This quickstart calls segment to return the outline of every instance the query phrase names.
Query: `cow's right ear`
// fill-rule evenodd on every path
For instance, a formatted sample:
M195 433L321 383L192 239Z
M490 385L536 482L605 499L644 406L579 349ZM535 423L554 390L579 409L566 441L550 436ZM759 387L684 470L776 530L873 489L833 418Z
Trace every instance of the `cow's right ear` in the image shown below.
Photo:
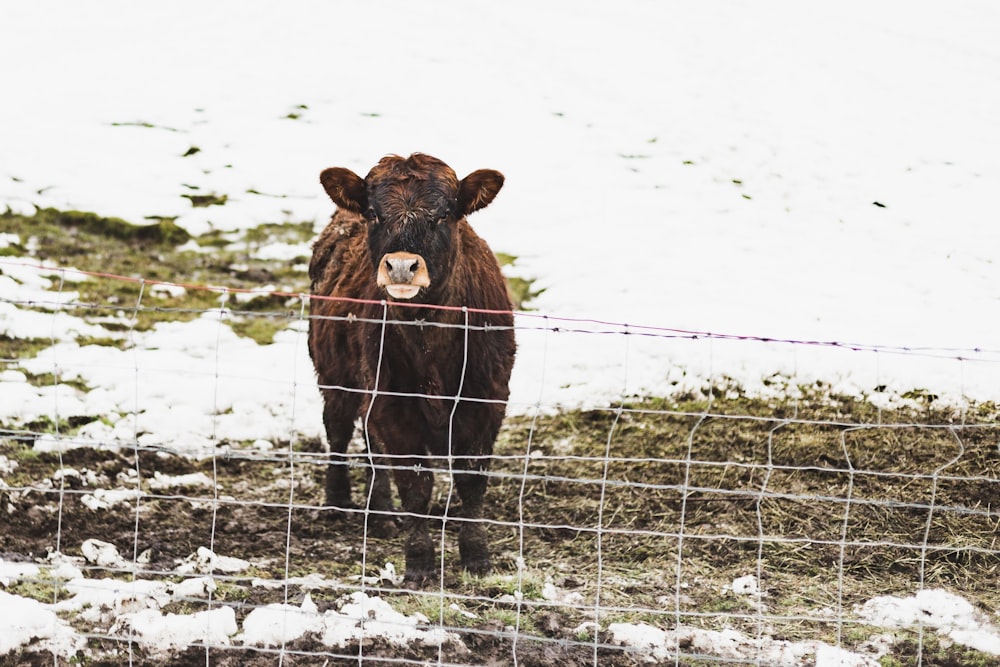
M497 171L488 169L481 169L471 173L459 183L458 204L461 215L467 215L483 208L492 202L504 183L504 175Z
M348 168L326 168L320 175L320 182L331 199L338 207L358 213L367 209L367 195L365 181Z

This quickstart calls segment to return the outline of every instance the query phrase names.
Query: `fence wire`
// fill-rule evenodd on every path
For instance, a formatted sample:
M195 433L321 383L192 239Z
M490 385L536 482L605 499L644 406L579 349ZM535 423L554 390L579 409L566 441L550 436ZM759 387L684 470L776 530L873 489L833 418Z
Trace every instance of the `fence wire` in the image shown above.
M0 430L0 496L5 514L0 579L12 614L45 619L30 629L9 620L10 655L50 655L54 665L89 655L123 664L232 664L563 664L872 664L885 655L954 655L953 645L1000 656L995 580L1000 559L1000 430L995 403L943 400L926 390L894 395L880 380L863 395L842 394L831 383L799 381L810 373L800 351L820 348L877 365L888 356L943 364L955 373L997 373L998 350L890 346L724 334L518 313L514 330L532 368L514 372L529 380L514 395L488 471L487 525L495 572L478 578L461 572L456 531L467 520L453 491L456 465L478 457L371 455L364 438L363 413L349 451L333 455L323 447L320 398L306 350L308 297L281 293L290 308L281 312L238 310L233 289L183 285L219 293L216 309L172 307L140 280L88 273L86 280L134 284L135 302L85 303L73 292L71 271L34 267L50 288L26 298L15 292L3 295ZM372 494L355 491L355 507L326 508L322 484L326 465L345 465L360 489L373 470L390 474L405 457L437 478L428 514L372 509ZM755 394L729 379L718 345L781 347L796 359L794 374ZM615 391L569 405L551 387L557 354L601 353L613 338L623 352L599 368ZM373 519L405 520L409 515L431 520L438 568L432 583L414 587L402 580L405 536L375 535ZM649 350L679 343L713 359L710 374L646 392L648 373L671 374ZM449 323L396 315L382 303L383 318L344 317L344 326L458 328L461 336L491 328ZM451 402L451 418L463 402L493 402L461 394L371 392L366 387L326 386L327 391ZM231 326L242 319L276 323L274 340L263 345L236 334ZM894 615L874 603L882 598L895 612L915 604L921 613ZM942 617L942 600L960 607L959 619Z

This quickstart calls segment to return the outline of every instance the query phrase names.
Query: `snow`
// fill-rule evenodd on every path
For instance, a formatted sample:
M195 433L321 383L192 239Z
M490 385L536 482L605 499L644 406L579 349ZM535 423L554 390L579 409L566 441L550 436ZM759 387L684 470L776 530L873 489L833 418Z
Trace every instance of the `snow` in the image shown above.
M206 474L201 472L178 475L167 475L154 470L153 478L149 480L149 485L151 489L165 489L179 487L206 487L210 489L219 488Z
M941 589L926 589L907 597L881 596L872 599L859 608L859 616L870 623L889 628L912 627L921 626L933 629L947 636L955 642L989 654L1000 656L1000 627L990 621L967 601L957 595Z
M355 592L343 599L339 610L329 610L321 615L307 593L300 607L284 604L272 604L252 610L243 623L244 632L236 639L251 645L273 646L292 641L309 632L318 633L325 645L342 647L353 641L369 637L379 637L394 643L404 645L417 642L428 645L437 645L458 639L453 634L437 629L424 629L417 626L428 624L428 619L418 614L407 616L395 611L388 603L376 597L371 597L361 592Z
M28 384L0 384L0 397L7 396L0 410L25 421L50 414L56 405L61 416L82 415L104 418L111 426L100 421L83 429L77 438L36 442L36 448L51 451L96 443L106 445L137 440L143 446L163 446L185 455L204 458L216 452L219 441L287 440L290 431L312 436L321 433L321 407L312 369L302 337L294 331L280 332L272 345L261 346L252 340L238 337L214 312L189 323L164 323L147 332L133 332L134 348L125 350L99 345L80 346L75 342L61 342L20 363L28 372L41 374L57 368L65 381L82 373L92 390L84 394L65 385L38 387Z
M38 567L32 563L12 562L8 562L0 557L0 586L7 587L13 582L26 577L30 578L37 577L40 571Z
M114 568L126 567L126 562L121 556L116 546L112 544L91 538L84 541L81 546L81 552L86 560L101 567Z
M946 397L1000 399L999 263L995 255L1000 156L1000 5L974 0L942 10L931 2L745 3L734 0L696 4L579 2L464 4L448 0L415 9L408 3L199 3L189 0L151 5L115 0L92 6L42 0L7 6L0 29L0 60L23 65L6 69L4 88L17 103L0 105L0 205L28 213L38 207L74 208L141 222L149 216L172 217L194 233L281 221L324 221L333 209L316 182L320 169L339 164L363 173L385 153L429 152L448 161L461 175L481 167L498 168L508 177L503 192L471 222L496 250L517 256L516 273L538 279L537 314L519 315L519 355L512 384L512 411L612 400L624 393L672 391L725 375L762 392L761 379L781 373L790 387L819 379L860 396L883 384L891 396L919 387ZM0 336L49 339L54 345L0 377L0 417L24 423L51 416L95 418L75 436L38 438L38 452L139 443L198 457L216 454L224 440L268 444L321 434L320 409L301 329L283 332L267 347L238 337L224 324L225 311L132 334L129 350L76 343L78 337L115 335L60 309L78 296L68 287L84 277L54 263L3 256L0 260ZM184 617L159 611L163 590L106 593L88 578L69 606L99 608L104 594L120 609L130 598L148 606L119 620L151 646L230 642L239 629L227 606ZM875 599L857 611L875 625L931 627L968 646L999 654L997 629L959 598L941 591L919 591L910 597ZM17 624L0 635L0 655L37 639L62 656L86 644L50 606L0 591L0 613ZM282 617L285 638L318 627L328 641L346 640L359 630L336 615L367 611L391 617L378 598L359 598L321 617L305 604L257 610L259 619ZM838 647L770 642L775 655L815 655L816 664L870 664ZM656 656L679 637L656 628L619 624L615 636ZM84 495L95 511L142 497L137 485ZM746 639L731 632L690 635L718 654L741 651ZM186 565L194 573L243 565L200 550ZM307 254L307 246L277 243L258 248L258 255L288 260ZM417 632L405 617L365 624L363 632ZM195 208L181 194L226 194L226 205ZM243 623L250 643L276 643L278 637ZM56 385L34 387L22 372L56 374ZM769 340L713 340L685 332L725 333ZM0 250L36 242L2 233ZM156 299L179 296L184 286L156 287ZM840 341L840 346L786 344L773 340ZM27 302L47 305L51 314L17 309ZM0 562L0 580L21 575ZM174 480L177 486L212 484L203 480ZM83 379L90 392L66 383Z
M167 603L171 598L167 582L142 579L124 580L111 577L99 578L89 578L81 575L66 582L64 587L73 596L51 606L54 610L62 612L79 612L79 618L97 624L110 621L125 614L159 607Z
M316 606L307 593L300 607L282 604L273 604L255 609L249 613L243 623L244 633L243 640L249 644L268 646L281 645L299 638L307 632L321 633L325 624Z
M237 632L236 613L232 607L224 606L213 609L187 614L163 613L156 609L149 609L118 618L111 632L126 634L130 631L138 636L139 641L162 652L175 648L185 647L197 642L217 646L230 644L229 637Z
M78 620L108 627L113 636L132 635L156 654L197 642L224 645L272 646L290 642L308 632L316 634L327 646L340 647L365 638L378 637L403 646L415 642L431 646L458 640L454 634L428 626L430 620L419 614L405 615L394 610L387 602L358 591L342 598L336 608L320 613L307 592L301 605L272 604L252 609L239 625L231 605L185 614L163 613L162 608L174 600L203 598L217 586L211 577L193 577L176 583L139 579L128 581L111 577L88 578L65 557L57 557L48 577L69 577L63 584L70 597L51 605L0 591L0 609L12 613L0 636L0 656L39 639L47 640L46 646L57 654L70 656L87 641L57 615L75 611ZM103 566L118 566L122 563L114 546L91 539L82 546L88 561ZM43 570L34 564L0 562L0 583L5 586L22 579L38 579ZM211 561L212 569L232 573L249 565L243 560L212 554L207 548L198 549L198 558ZM337 588L337 582L319 582L322 587Z
M385 601L377 597L370 597L362 592L354 592L349 595L338 611L325 613L325 629L322 635L323 642L332 646L341 646L350 641L371 637L380 637L397 644L408 644L417 642L430 646L437 646L450 641L457 641L456 636L439 628L422 628L417 626L429 624L429 619L419 613L408 616L396 611Z
M875 659L817 641L794 642L767 638L753 638L731 629L717 631L681 626L677 631L665 631L645 623L611 623L608 628L614 643L643 651L648 662L661 662L673 657L678 650L696 656L713 656L728 660L753 661L777 667L797 667L804 664L813 664L817 667L879 667Z
M0 634L0 656L5 655L22 646L31 642L43 640L48 650L67 659L86 645L86 639L75 632L68 622L60 618L46 605L37 601L0 591L0 607L3 611L4 621L4 630Z
M541 595L542 599L555 602L567 606L581 606L585 604L585 598L579 591L569 591L561 589L551 582L548 581L543 584Z
M759 581L755 575L746 575L734 579L730 587L733 593L740 595L745 595L752 596L760 593Z
M171 590L175 598L204 598L216 590L217 586L214 579L208 575L201 577L195 577L186 579L172 585Z
M734 630L714 631L682 626L674 631L668 631L643 623L613 623L608 626L613 642L645 651L651 661L667 659L680 647L694 655L708 654L723 658L752 661L758 660L775 665L799 666L805 657L814 656L816 667L874 667L879 664L876 657L863 655L817 641L796 642L748 637ZM1000 629L963 598L942 589L924 589L908 597L879 596L861 605L857 611L858 618L873 626L887 628L908 628L920 626L936 631L954 642L991 655L1000 655Z
M19 464L15 461L12 461L4 455L0 455L0 475L8 475L18 468ZM6 381L4 378L0 377L0 382Z
M135 501L143 497L144 493L137 489L118 488L114 489L106 489L101 488L95 489L92 493L84 494L80 499L81 503L94 511L105 510L123 504L131 504Z
M209 573L213 572L236 573L243 571L250 567L249 561L243 559L227 556L219 555L204 547L199 547L197 551L178 566L177 571L182 574L197 572Z
M158 283L150 286L150 293L154 296L162 298L178 298L184 296L187 290L183 286L165 283Z

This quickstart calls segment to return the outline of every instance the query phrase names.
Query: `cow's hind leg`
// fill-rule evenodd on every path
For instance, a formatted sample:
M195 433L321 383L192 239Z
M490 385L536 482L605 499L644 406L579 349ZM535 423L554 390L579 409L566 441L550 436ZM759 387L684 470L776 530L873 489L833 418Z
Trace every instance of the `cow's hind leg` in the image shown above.
M456 488L462 503L462 522L459 532L459 547L461 564L470 574L479 575L488 573L491 568L490 556L486 528L482 521L484 498L487 485L487 477L477 470L455 473Z
M325 492L325 502L326 506L348 509L357 507L351 501L351 484L349 474L349 461L345 454L354 430L354 420L360 404L360 395L332 390L323 390L324 406L323 418L330 454L330 461L326 469Z

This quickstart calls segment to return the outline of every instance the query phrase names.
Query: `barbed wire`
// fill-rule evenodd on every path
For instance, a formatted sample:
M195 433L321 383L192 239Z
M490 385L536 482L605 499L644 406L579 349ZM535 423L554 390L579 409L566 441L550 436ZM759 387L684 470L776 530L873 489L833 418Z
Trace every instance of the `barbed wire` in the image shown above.
M132 283L136 285L178 287L188 290L218 293L221 299L233 295L270 296L304 301L317 300L435 312L515 315L523 321L512 328L518 331L541 331L601 335L613 335L694 340L707 339L833 348L859 352L873 352L994 363L1000 363L1000 348L986 347L910 346L831 340L803 339L747 333L716 332L630 323L590 318L561 316L522 310L502 310L401 301L371 300L268 289L260 289L156 280L51 265L14 262L0 258L0 266L6 264L61 275L70 274ZM361 318L351 315L342 317L309 315L309 318L354 321L380 325L384 322L395 325L467 329L472 330L503 330L507 328L499 325L484 325L387 318ZM31 306L101 308L128 311L128 307L93 304L69 304L57 302L3 300L18 305ZM202 313L206 310L153 306L143 308L152 312L177 313ZM257 317L288 316L289 313L239 311L240 316Z
M146 579L168 586L197 575L240 589L279 590L283 617L280 646L193 640L186 646L204 649L206 665L217 655L241 651L272 657L441 666L473 664L442 648L421 657L384 651L365 643L364 618L356 645L303 647L288 638L289 615L312 613L291 603L312 590L331 599L351 593L428 603L434 612L417 626L452 634L470 646L486 640L517 664L531 660L532 645L597 666L621 653L648 658L650 646L622 644L610 632L611 621L656 624L677 634L663 652L672 663L785 664L762 654L737 656L680 641L682 628L740 627L760 644L776 627L835 626L834 646L853 649L847 629L863 630L870 623L851 614L859 584L854 571L869 568L885 574L912 565L912 586L921 591L970 562L997 562L1000 524L1000 430L994 409L975 417L947 412L879 411L868 421L834 411L823 416L801 409L811 397L793 393L783 413L746 410L723 399L727 389L706 381L706 394L693 401L667 401L629 389L627 344L619 397L578 407L597 422L587 449L561 445L545 419L564 410L539 398L517 403L527 411L506 428L496 452L486 455L373 455L361 436L345 454L324 452L316 435L305 435L295 427L300 392L334 392L451 402L452 417L460 403L515 404L461 394L442 395L334 385L302 386L294 369L285 377L222 368L222 329L231 315L285 320L300 335L308 324L308 300L322 298L301 293L164 282L0 259L0 267L8 263L61 277L55 295L69 295L66 274L138 285L133 305L86 303L73 298L0 298L15 307L54 316L81 311L96 320L111 311L129 316L121 336L135 384L128 436L98 437L77 435L57 391L52 393L51 419L0 421L0 447L50 453L53 462L16 477L0 476L0 496L12 516L29 504L55 512L54 554L75 550L83 499L98 492L127 491L132 553L111 567L77 558L73 563L85 576L73 588L101 590L97 578ZM258 576L187 570L179 565L156 567L140 561L142 550L158 537L144 511L151 506L174 512L206 510L209 552L232 542L219 517L234 512L282 512L281 545L270 552L281 565ZM909 347L706 332L516 311L516 333L668 341L759 343L940 359L960 365L1000 363L1000 350L984 347ZM479 520L512 547L502 555L508 574L484 588L454 579L446 552L455 528L469 521L451 503L459 464L487 460L493 464L483 475L516 506ZM329 464L345 465L356 478L395 471L402 460L445 481L440 507L427 513L372 509L371 491L359 507L328 507L316 497L316 474ZM213 388L205 446L188 450L140 429L138 417L145 409L138 385L163 373L185 374ZM424 518L439 523L436 582L431 588L414 590L370 573L386 552L381 543L368 540L370 518ZM136 355L144 343L137 330L139 314L216 316L212 368L181 369L140 363ZM291 395L291 408L273 418L287 421L289 436L265 449L219 434L222 382L257 383ZM333 534L357 544L357 576L303 579L296 545L301 525L341 518ZM468 315L508 312L342 298L381 310L383 316L329 318L369 327L414 326L489 332L503 327L473 324ZM790 577L802 552L818 553L823 566L812 575L833 587L832 608L771 604L763 582ZM525 593L541 577L566 576L544 549L561 541L581 541L579 597L561 599ZM761 588L726 608L693 604L685 591L703 576L716 588L737 571L754 573ZM862 439L879 435L919 442L914 434L935 439L905 464L883 465L860 455L871 450ZM209 487L198 492L152 487L158 461L174 457L190 462L182 467L208 471ZM70 482L80 449L117 455L130 476ZM218 293L221 302L215 308L174 308L146 303L155 284ZM193 609L232 608L242 620L256 610L274 610L271 598L229 600L211 589L204 596L172 595L171 601ZM76 629L85 640L124 646L130 664L140 661L144 637L126 622L118 630ZM826 442L823 460L790 460L776 439L799 428ZM745 452L701 451L715 424L750 429ZM224 468L231 464L273 468L281 493L263 494ZM787 529L772 513L782 502L816 509L832 528L806 522ZM232 311L227 302L234 294L287 298L288 311ZM52 359L51 385L107 366L63 355ZM629 450L626 430L673 423L673 435L639 452ZM622 572L644 568L615 547L616 541L642 545L657 568L622 582ZM545 630L543 613L580 621L577 632ZM482 620L498 610L505 622L460 623L450 616L453 604ZM66 582L51 573L18 579L56 590ZM427 318L389 317L396 308L422 308ZM864 531L858 526L895 516L900 525ZM953 576L955 590L977 592L985 583L968 584ZM719 553L741 549L744 561L737 567ZM433 320L434 311L462 314L458 321ZM13 355L0 362L17 368L24 360ZM791 479L808 479L812 486L795 487ZM626 492L640 499L625 508ZM698 514L717 507L707 522ZM59 341L54 321L48 339ZM379 621L407 628L409 621Z

